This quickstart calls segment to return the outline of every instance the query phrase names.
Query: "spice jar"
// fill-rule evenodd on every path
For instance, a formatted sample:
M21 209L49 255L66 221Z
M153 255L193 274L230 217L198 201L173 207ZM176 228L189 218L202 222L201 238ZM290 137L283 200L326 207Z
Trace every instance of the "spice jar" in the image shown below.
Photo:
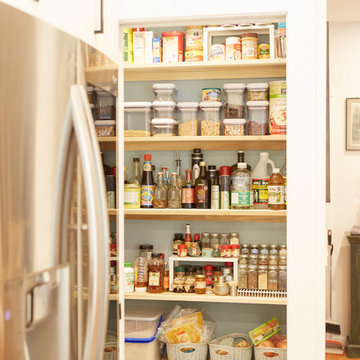
M198 294L205 294L206 292L206 279L205 275L196 275L195 282L195 293Z
M247 244L242 244L241 247L241 254L250 254L250 246Z
M257 266L255 265L249 265L248 270L248 289L257 289L258 285L258 275Z
M214 273L214 266L210 265L205 265L204 267L206 279L206 293L207 293L211 294L213 291Z
M185 277L185 267L181 266L176 266L174 270L175 270L175 277L177 278L181 278Z
M258 47L258 34L256 33L245 33L241 35L242 60L252 60L257 59L258 55L257 53Z
M269 255L269 253L268 246L266 244L262 244L261 246L260 244L260 250L259 248L260 255Z
M199 103L195 102L178 102L177 106L180 112L179 131L179 136L198 136L198 118L197 114Z
M219 136L221 132L220 111L223 104L219 101L205 101L200 103L200 108L202 112L201 129L201 136Z
M279 248L279 256L285 256L286 258L287 254L287 249L286 245L280 245Z
M287 264L287 260L286 256L279 256L279 266L286 266Z
M221 233L220 236L220 245L230 245L229 236L229 234L227 233Z
M274 291L278 290L278 267L276 266L269 266L268 281L268 290L274 290Z
M240 243L239 234L237 232L233 232L231 233L230 234L230 245L240 245Z
M160 293L164 292L163 283L164 285L164 264L162 258L162 254L159 254L153 253L151 259L149 263L149 272L148 287L147 291L150 293Z
M178 246L184 244L184 238L182 233L176 233L174 234L173 245L173 255L178 255Z
M278 286L278 290L285 291L287 291L287 270L286 266L279 266L279 275Z
M247 271L247 265L240 265L239 269L238 278L238 288L241 289L246 289L247 287L247 282L248 278Z
M222 267L221 270L221 275L224 276L227 282L233 281L233 271L232 267Z
M200 246L199 247L199 242L195 241L193 242L192 242L190 247L188 251L188 255L192 257L199 257L201 253Z
M228 84L224 84L223 88L226 95L225 112L225 119L243 119L245 115L245 91L246 85L242 83L232 83Z
M256 244L252 244L250 247L250 254L254 254L258 255L259 253L259 246Z
M231 252L230 245L221 245L221 257L231 257Z
M274 255L278 256L279 255L278 252L278 246L276 245L270 245L269 253L270 255Z
M201 235L201 239L200 241L202 250L204 248L208 248L212 247L210 245L210 234L207 232L203 232Z
M260 265L258 268L258 289L265 290L267 290L268 280L268 267L263 265Z
M221 255L221 251L220 244L214 244L212 248L212 257L220 257Z
M260 255L258 259L258 265L268 266L269 264L269 257L266 255Z
M182 245L178 245L178 256L181 257L186 257L187 255L187 246L184 244L180 244Z
M270 255L269 258L269 266L278 266L278 256L274 255Z
M269 101L247 101L248 115L248 135L268 135L269 133Z
M240 258L239 263L241 265L248 265L248 263L249 255L247 254L240 254Z
M219 276L214 284L214 291L215 295L221 296L225 296L229 295L230 288L226 279L225 276Z
M216 282L218 277L222 275L221 274L220 267L218 266L214 266L214 281Z
M250 254L249 256L249 260L248 261L249 265L258 265L258 255L254 254Z
M190 279L195 279L195 275L196 269L194 267L190 266L186 266L185 269L185 280Z
M240 256L240 252L239 245L235 244L231 245L230 244L231 256L232 257L238 257Z

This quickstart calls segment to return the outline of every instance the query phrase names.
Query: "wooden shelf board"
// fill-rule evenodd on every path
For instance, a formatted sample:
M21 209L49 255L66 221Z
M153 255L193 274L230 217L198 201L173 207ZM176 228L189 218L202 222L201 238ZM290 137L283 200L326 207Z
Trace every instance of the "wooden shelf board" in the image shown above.
M118 77L118 67L119 66L116 65L112 66L102 66L88 67L85 69L86 77L86 81L95 85L100 83L111 82L115 79L119 78Z
M110 220L110 221L114 221L116 220L117 210L115 209L108 209L108 213Z
M267 135L265 136L194 136L184 137L180 136L163 138L159 137L133 137L125 138L125 151L158 150L191 150L197 146L203 150L232 150L239 148L246 150L286 150L286 135Z
M162 301L174 301L197 302L226 303L259 304L282 305L287 305L287 298L268 298L237 296L218 296L210 294L201 295L193 294L182 294L174 293L170 292L157 294L149 293L138 293L134 292L125 294L125 300L139 300Z
M97 137L101 151L115 151L116 149L116 137Z
M223 221L228 222L232 221L247 222L286 222L286 210L280 210L276 211L272 210L248 209L250 210L223 210L201 209L125 209L125 219L150 220L162 220L195 221Z

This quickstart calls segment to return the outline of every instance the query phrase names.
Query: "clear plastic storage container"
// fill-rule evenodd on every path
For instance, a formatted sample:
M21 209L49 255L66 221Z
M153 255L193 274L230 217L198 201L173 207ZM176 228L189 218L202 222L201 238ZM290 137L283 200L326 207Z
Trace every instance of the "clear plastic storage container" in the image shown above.
M227 136L236 136L245 135L245 130L246 120L244 119L224 119L223 124L224 122L224 135Z
M174 113L175 107L176 105L174 101L154 101L153 104L154 115L153 119L174 119Z
M150 130L151 108L151 102L124 102L124 118L125 124L124 137L134 137L149 136L151 135Z
M177 134L178 121L168 118L156 118L158 119L154 119L151 121L152 127L152 136L157 137L176 136Z
M173 101L174 99L174 95L176 88L175 84L167 83L156 83L158 84L153 84L152 88L156 96L156 100L159 101Z
M267 101L269 98L269 84L267 83L249 83L248 85L247 83L248 97L248 101Z
M269 135L269 101L247 101L248 115L248 135Z
M242 83L230 83L228 84L224 84L223 88L226 95L225 114L225 118L230 119L230 118L241 119L245 117L245 90L246 86Z
M216 101L200 102L200 108L202 113L201 128L201 136L220 136L221 132L220 111L223 103Z
M114 136L116 135L115 130L115 124L116 124L115 120L97 120L99 121L95 121L95 127L97 136L102 137L109 137Z
M177 106L180 112L179 131L179 136L198 136L198 123L199 125L198 116L198 111L199 103L195 102L178 102Z

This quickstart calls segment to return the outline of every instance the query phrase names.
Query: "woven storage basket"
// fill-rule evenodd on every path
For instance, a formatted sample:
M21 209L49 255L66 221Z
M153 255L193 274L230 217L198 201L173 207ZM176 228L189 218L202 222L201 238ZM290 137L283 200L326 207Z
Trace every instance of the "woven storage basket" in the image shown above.
M209 347L210 355L211 360L251 360L252 356L252 343L251 339L249 335L245 333L231 333L233 334L226 335L219 338L215 339L209 343ZM225 338L229 338L230 337L234 338L241 337L246 339L250 345L246 348L237 348L232 346L218 345L219 342Z
M115 350L110 352L104 350L104 353L103 360L117 360L117 353L118 355L117 346L117 335L116 333L111 331L107 331L106 337L105 344L104 348L115 348Z
M255 359L256 360L287 360L287 349L279 348L274 348L264 347L258 346L260 347L254 347ZM270 356L266 356L266 353L273 353L278 354L274 357Z
M190 343L176 344L172 344L166 343L168 360L207 360L208 345L201 343Z

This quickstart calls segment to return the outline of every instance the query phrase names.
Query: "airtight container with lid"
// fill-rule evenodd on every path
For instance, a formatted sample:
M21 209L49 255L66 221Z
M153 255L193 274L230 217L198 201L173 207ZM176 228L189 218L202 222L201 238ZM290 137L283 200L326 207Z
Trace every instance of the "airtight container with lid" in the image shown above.
M95 121L95 123L96 135L100 137L108 137L115 136L115 120L97 120L99 121Z
M176 89L176 88L175 84L167 83L157 83L152 86L154 92L156 96L156 100L159 101L173 101L174 99L174 93Z
M154 116L152 117L156 119L161 118L169 118L174 119L174 113L175 107L176 105L174 101L154 101L153 104Z
M222 105L222 103L218 101L206 101L200 103L201 115L202 116L201 123L201 136L219 136L221 132L220 112Z
M225 114L225 118L229 119L233 118L234 119L243 119L245 116L245 91L246 85L242 83L231 83L227 84L224 84L223 88L226 95Z
M157 137L176 136L177 134L178 121L175 120L170 118L156 118L151 121L152 127L152 136Z
M198 136L198 114L199 102L179 102L177 105L180 113L179 130L179 136Z
M269 101L247 101L248 115L248 135L269 135Z
M124 102L124 120L125 124L124 135L126 137L136 137L149 136L151 135L150 130L151 108L151 102Z
M224 135L227 136L236 136L245 135L245 131L246 121L245 119L224 119L223 124L224 122Z
M269 97L269 84L267 83L249 83L248 85L247 83L248 97L248 101L268 101Z

